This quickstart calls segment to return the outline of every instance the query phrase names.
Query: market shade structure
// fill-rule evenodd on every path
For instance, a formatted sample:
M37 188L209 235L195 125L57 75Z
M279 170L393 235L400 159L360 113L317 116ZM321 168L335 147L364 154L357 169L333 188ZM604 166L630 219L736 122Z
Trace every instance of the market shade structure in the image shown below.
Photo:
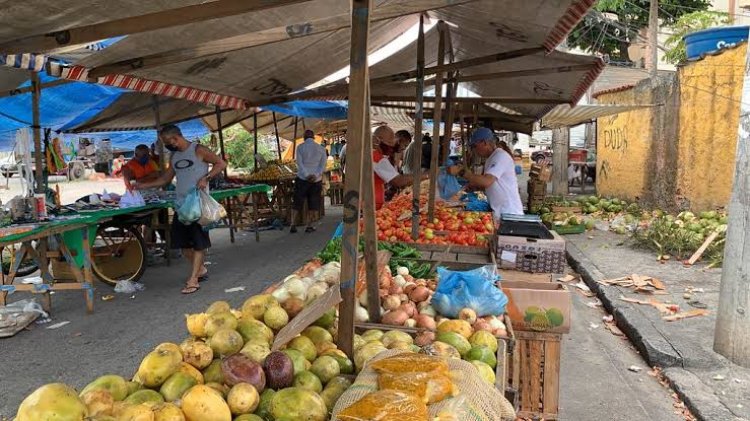
M90 70L125 61L143 59L144 67L131 66L121 72L147 81L159 81L246 100L249 106L281 101L279 97L301 90L348 64L348 27L318 34L313 24L338 16L348 16L349 3L337 0L316 0L249 13L134 34L101 51L89 55L75 64L82 66L65 71L65 77L88 79ZM550 53L592 5L592 0L550 2L546 0L516 1L481 0L473 1L381 1L374 8L373 17L381 10L413 10L450 5L430 12L431 17L444 20L450 25L457 60L479 57L489 54L527 49ZM86 1L61 0L52 5L37 0L28 5L4 11L9 21L16 22L13 27L0 29L0 42L36 34L70 28L71 10L75 14L77 25L107 21L177 7L177 1L167 1L145 4L133 0L119 1L117 6L103 10ZM416 14L373 21L369 44L372 53L416 23ZM248 48L231 43L231 37L271 32L281 28L296 28L284 40ZM535 96L549 95L566 100L574 99L583 75L577 72L577 83L560 86L535 85ZM180 52L182 58L165 65L150 67L148 59L152 54ZM511 64L512 69L521 69L524 63L533 66L539 63L532 61ZM207 41L220 46L209 51L200 49ZM492 95L498 92L489 85L479 94ZM412 55L407 63L411 67L414 60ZM484 73L485 67L471 70ZM597 73L591 72L584 77L595 77ZM179 6L198 2L179 2ZM543 108L532 107L536 114ZM227 103L231 108L239 104Z
M595 119L641 108L647 108L652 105L579 105L572 107L566 104L558 106L544 116L541 121L541 127L551 129L553 128L574 126L595 120Z

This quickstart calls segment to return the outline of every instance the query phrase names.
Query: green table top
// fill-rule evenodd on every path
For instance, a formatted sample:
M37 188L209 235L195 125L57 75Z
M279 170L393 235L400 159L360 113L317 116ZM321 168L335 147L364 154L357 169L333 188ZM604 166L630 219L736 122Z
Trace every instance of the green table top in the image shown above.
M22 233L4 236L0 240L0 244L10 244L23 242L44 232L52 229L70 225L82 224L93 225L98 224L100 221L118 216L159 209L169 208L174 206L174 202L164 202L162 203L154 203L139 207L105 209L79 213L76 218L59 219L41 223L32 230ZM256 192L269 192L272 188L266 184L256 184L238 188L212 191L210 194L215 200L220 200L235 196Z

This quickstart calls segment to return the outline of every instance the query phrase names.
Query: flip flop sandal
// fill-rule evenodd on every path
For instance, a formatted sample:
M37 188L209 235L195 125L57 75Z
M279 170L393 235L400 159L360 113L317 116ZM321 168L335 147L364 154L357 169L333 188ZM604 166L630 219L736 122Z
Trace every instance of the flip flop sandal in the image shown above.
M315 231L316 231L314 227L308 227L305 229L305 233L311 233Z
M181 293L185 295L186 295L192 294L200 290L200 286L187 286L181 290Z
M209 275L210 274L206 273L202 275L201 275L197 278L199 283L202 282L208 281L209 279Z

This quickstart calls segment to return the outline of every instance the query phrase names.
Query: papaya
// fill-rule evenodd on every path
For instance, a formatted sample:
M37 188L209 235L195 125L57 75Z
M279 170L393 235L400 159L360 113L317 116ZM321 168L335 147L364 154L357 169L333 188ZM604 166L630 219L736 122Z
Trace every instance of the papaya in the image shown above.
M87 393L96 390L107 390L115 401L121 401L127 397L129 393L128 382L123 377L116 375L105 375L99 377L84 387L80 394L82 396Z
M154 406L152 409L154 416L154 421L185 421L185 417L182 411L179 407L172 403L164 403Z
M157 347L157 349L148 354L142 361L136 374L137 379L145 386L151 388L159 387L167 378L179 370L182 360L182 356L179 350L176 352L171 349Z
M192 376L178 371L168 378L162 385L160 389L161 394L167 402L172 402L181 398L186 391L197 384L197 381Z
M220 393L208 386L204 385L197 385L188 390L182 397L182 410L187 421L232 421L232 415L228 405L224 400Z
M142 389L134 393L126 398L123 402L130 405L137 405L145 403L164 403L164 397L158 392L154 390L146 389Z

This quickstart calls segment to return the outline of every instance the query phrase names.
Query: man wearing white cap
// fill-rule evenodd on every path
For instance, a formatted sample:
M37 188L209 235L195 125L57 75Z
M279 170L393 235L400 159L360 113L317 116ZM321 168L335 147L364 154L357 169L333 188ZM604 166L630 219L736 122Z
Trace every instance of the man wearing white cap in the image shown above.
M449 173L468 180L470 186L484 190L496 220L500 219L501 214L523 215L523 207L518 188L518 184L515 172L515 164L512 156L504 150L496 146L495 137L492 131L487 128L479 128L473 132L468 145L478 157L486 158L483 174L474 174L462 166L453 166L447 169Z

